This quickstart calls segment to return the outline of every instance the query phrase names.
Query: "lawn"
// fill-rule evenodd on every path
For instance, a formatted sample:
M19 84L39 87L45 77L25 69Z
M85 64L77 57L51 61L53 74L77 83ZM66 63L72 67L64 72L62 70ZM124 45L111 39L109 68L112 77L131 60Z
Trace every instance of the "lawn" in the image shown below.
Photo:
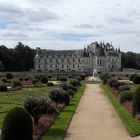
M43 138L43 140L63 140L68 127L74 113L76 109L82 95L86 86L84 85L86 84L82 84L82 85L76 94L71 100L70 105L65 107L64 109L57 118L52 126Z
M52 87L32 87L30 88L23 88L20 90L14 91L0 92L0 128L2 127L2 123L5 116L8 111L17 106L21 106L22 104L23 98L29 95L42 96L47 96L49 91L49 89L50 91Z
M128 131L130 135L130 136L134 137L135 136L140 135L140 125L137 121L137 120L133 118L131 114L122 106L112 94L111 92L106 85L102 85L102 87L105 93L110 101L113 105L115 109L119 115L121 119Z

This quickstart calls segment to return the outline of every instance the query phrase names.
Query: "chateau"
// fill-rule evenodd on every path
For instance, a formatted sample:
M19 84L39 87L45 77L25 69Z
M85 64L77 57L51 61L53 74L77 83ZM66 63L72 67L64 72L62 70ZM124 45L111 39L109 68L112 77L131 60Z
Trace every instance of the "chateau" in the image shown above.
M113 44L105 43L100 43L94 42L96 43L92 43L83 49L77 50L42 50L39 48L37 48L37 52L34 59L34 67L35 71L52 72L78 72L93 73L93 71L101 71L99 72L106 71L119 71L121 68L121 53L119 48L113 48L115 47L111 45Z

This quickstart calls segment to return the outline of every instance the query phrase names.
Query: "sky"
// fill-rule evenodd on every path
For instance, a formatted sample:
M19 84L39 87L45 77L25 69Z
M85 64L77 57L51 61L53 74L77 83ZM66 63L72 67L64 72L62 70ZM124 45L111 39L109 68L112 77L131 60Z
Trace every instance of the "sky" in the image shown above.
M120 47L121 50L126 52L131 51L140 53L140 9L139 11L140 4L140 0L90 0L0 0L0 45L4 44L5 45L10 48L12 48L16 46L19 41L33 48L39 47L43 49L83 49L87 45L91 43L96 41L100 42L102 41L112 43L116 47Z

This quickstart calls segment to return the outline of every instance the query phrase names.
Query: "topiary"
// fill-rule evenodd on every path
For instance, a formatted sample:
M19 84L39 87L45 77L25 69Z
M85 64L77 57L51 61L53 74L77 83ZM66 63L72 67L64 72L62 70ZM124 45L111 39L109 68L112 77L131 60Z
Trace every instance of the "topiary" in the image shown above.
M62 92L62 102L65 103L66 106L69 105L70 99L70 97L68 93L66 92Z
M47 86L54 86L53 82L48 82Z
M3 122L2 131L2 140L32 140L33 138L32 139L33 133L33 127L32 120L30 116L24 109L20 107L17 107L15 108L8 112L8 113L5 118Z
M22 82L18 80L14 80L12 84L12 87L22 87Z
M136 84L140 84L140 76L138 75L136 75L133 79L133 83Z
M46 75L42 75L44 76L41 76L40 81L44 84L48 83L48 77Z
M7 91L8 90L6 85L4 84L0 84L0 91Z
M8 79L12 79L13 77L14 76L10 73L6 73L5 77Z
M134 117L138 114L140 113L140 87L138 87L133 97L132 106L132 112Z
M2 82L7 83L8 82L7 78L2 78L1 82L2 80Z
M130 90L126 91L124 91L120 92L119 97L120 95L120 102L122 105L125 101L129 100L130 102L133 98L134 92Z
M75 92L73 90L69 89L68 91L69 95L73 97L75 94Z

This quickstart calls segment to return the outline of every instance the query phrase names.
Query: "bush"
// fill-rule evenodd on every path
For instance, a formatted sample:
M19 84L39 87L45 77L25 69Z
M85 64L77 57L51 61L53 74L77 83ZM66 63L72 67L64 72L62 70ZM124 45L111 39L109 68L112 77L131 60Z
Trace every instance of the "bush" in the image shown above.
M53 86L55 85L51 82L48 82L47 86Z
M8 79L12 79L13 77L14 76L10 73L6 73L5 77Z
M123 91L130 90L131 86L129 85L121 85L123 86L119 86L118 89L119 91Z
M110 78L108 79L107 80L107 84L111 87L116 87L118 81L116 80L118 79L114 79Z
M73 90L69 89L68 91L69 95L73 97L75 94L75 92Z
M128 100L132 100L133 98L134 92L129 90L130 91L124 91L120 92L119 97L120 95L120 102L121 104Z
M50 81L53 76L52 75L48 75L48 78Z
M2 140L32 140L33 130L32 120L30 116L23 108L17 107L15 108L8 112L8 113L5 118L3 122L2 131Z
M81 80L85 80L86 76L86 74L83 74L79 77L81 77Z
M59 79L57 80L63 81L67 81L67 77L65 76L61 76L57 78Z
M135 75L135 77L133 79L133 83L136 84L140 84L140 76L139 75Z
M133 80L137 74L132 74L129 79L130 81L134 81Z
M138 87L133 97L132 106L132 112L134 117L138 114L140 113L140 87Z
M22 85L21 81L18 80L14 80L12 83L12 87L22 87Z
M37 79L33 79L32 82L32 83L34 86L35 87L38 81Z
M70 97L68 93L67 92L63 92L62 95L62 102L64 102L66 106L69 105L70 99Z
M57 104L58 103L62 103L62 94L63 90L59 89L54 89L49 92L49 96L51 99L52 100Z
M21 81L23 81L23 78L21 77L18 79Z
M103 75L100 75L100 79L102 80L104 85L108 82L106 81L111 77L107 74Z
M34 123L37 124L38 124L38 121L42 115L47 113L49 107L48 100L44 97L29 96L25 98L23 104L24 107L26 111L30 113L34 119Z
M0 91L7 91L8 90L6 85L4 84L0 84Z
M48 77L44 75L44 77L43 75L40 79L41 82L45 84L48 83Z
M6 78L2 78L2 80L1 81L5 83L9 82L8 81Z
M70 84L73 86L78 87L81 85L79 81L75 79L71 79L73 80L70 80Z

